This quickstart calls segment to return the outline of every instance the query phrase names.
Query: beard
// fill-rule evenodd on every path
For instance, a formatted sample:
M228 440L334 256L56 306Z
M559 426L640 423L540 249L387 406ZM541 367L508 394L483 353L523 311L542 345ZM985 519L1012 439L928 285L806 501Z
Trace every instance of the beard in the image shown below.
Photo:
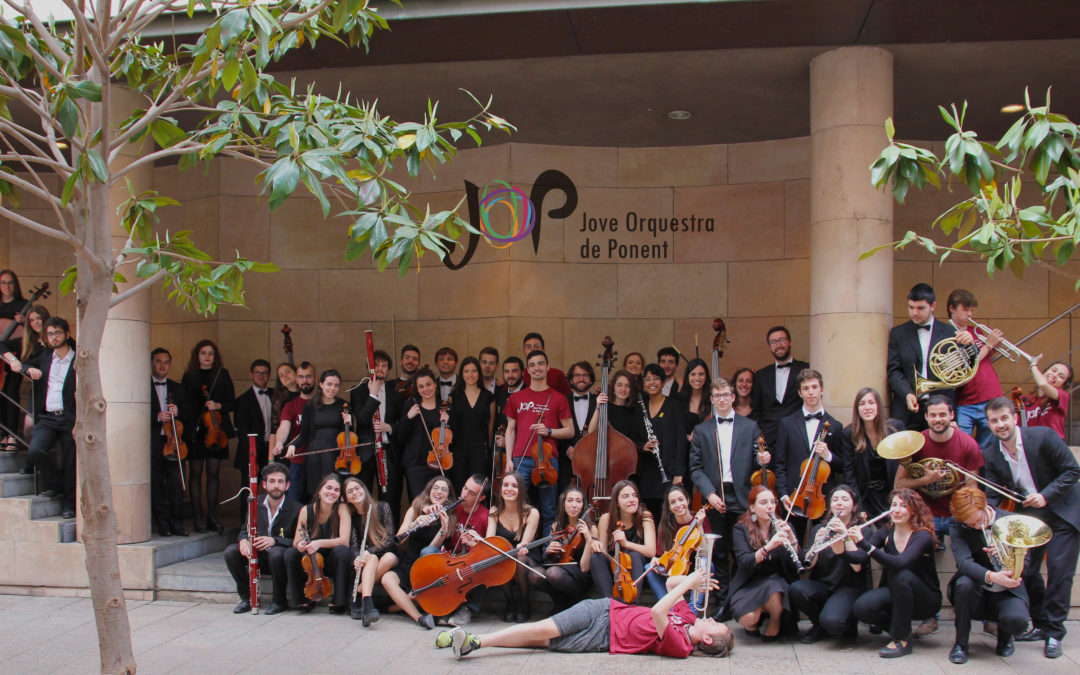
M299 389L302 394L306 396L312 394L315 388L314 384L307 384L303 385L300 385Z

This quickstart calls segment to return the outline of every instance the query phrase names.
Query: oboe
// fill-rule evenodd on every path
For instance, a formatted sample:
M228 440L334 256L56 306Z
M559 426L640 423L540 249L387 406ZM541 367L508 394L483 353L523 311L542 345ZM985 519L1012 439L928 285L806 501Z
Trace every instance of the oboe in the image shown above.
M639 400L643 413L643 417L648 439L650 441L656 441L657 437L651 424L648 408L643 396L639 395ZM661 482L666 483L668 479L660 454L659 444L657 443L653 448L651 452L656 458L661 475Z
M798 553L796 546L785 537L781 537L784 546L791 557L800 573L805 570ZM778 533L782 532L780 521L776 518L775 514L770 514L771 523L776 532Z

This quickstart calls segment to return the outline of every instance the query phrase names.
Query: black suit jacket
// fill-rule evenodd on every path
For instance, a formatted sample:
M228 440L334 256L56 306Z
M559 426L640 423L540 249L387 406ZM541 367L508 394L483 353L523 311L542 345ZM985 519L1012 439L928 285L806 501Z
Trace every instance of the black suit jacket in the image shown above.
M1019 429L1023 443L1027 463L1038 492L1047 500L1047 509L1080 531L1080 485L1076 484L1080 476L1080 466L1062 439L1049 427L1029 427ZM999 440L995 437L982 448L985 463L984 470L986 479L1016 492L1020 491L1001 449ZM995 506L1001 502L1001 495L990 489L987 495L988 501Z
M729 495L725 495L729 510L743 512L747 511L750 486L750 476L757 467L755 443L761 432L756 422L735 413L732 433L731 472L735 489L734 499ZM720 491L721 474L717 456L715 416L711 416L694 428L690 452L690 478L704 498Z
M753 385L751 395L752 415L757 421L766 438L769 447L775 447L777 434L781 420L801 408L802 401L798 394L797 376L803 370L809 367L809 363L793 358L782 402L778 402L776 396L776 366L775 362L756 371L753 377Z
M54 350L50 349L43 349L39 354L24 365L24 372L27 367L37 368L42 374L39 379L33 381L34 406L34 415L36 420L46 414L46 402L48 382ZM75 391L76 387L76 373L74 361L74 355L72 355L72 362L63 383L61 395L65 422L74 422L76 411ZM74 352L75 346L73 341L69 340L69 346Z
M586 394L588 396L587 403L588 408L585 420L585 427L579 427L574 411L574 402L573 395L566 396L571 413L571 418L574 430L574 434L572 438L564 442L567 447L571 447L578 442L587 431L589 421L592 417L596 408L597 402L596 396L590 392ZM498 410L498 400L496 404ZM505 405L505 400L502 404Z
M907 409L906 394L915 393L915 372L921 370L926 355L922 353L916 324L910 320L890 329L888 345L887 372L888 383L891 394L891 416L904 422L909 427L922 425L916 423L922 413L912 413ZM941 341L956 336L956 330L947 323L935 319L931 332L930 350ZM955 391L951 389L944 389L933 392L947 395L955 401ZM938 381L937 377L928 369L927 375L929 380Z
M178 407L177 421L187 426L191 411L185 391L179 383L170 379L166 379L167 402L171 396L172 402ZM160 447L162 440L162 429L163 423L157 421L157 415L161 411L158 398L153 383L151 383L150 401L151 443L155 448Z
M363 464L374 459L374 444L373 417L379 406L379 402L377 398L371 396L366 384L354 388L350 395L350 410L353 417L353 431L357 433L359 446L356 451ZM390 434L390 445L394 443L399 426L402 410L403 400L396 390L390 387L388 383L384 383L386 399L385 419L381 420L392 427Z
M249 463L248 434L256 434L256 454L258 466L263 467L268 461L268 447L264 437L268 428L263 418L261 409L254 389L250 388L235 399L234 415L236 432L238 439L238 448L234 461L234 468L245 472Z
M987 553L984 549L986 545L985 537L982 531L965 526L954 518L950 520L949 533L952 551L956 562L957 569L949 583L949 597L952 602L952 586L960 576L967 576L981 584L984 580L986 573L994 570ZM1023 583L1017 587L1003 591L1028 601L1028 595ZM996 514L996 518L1012 515L999 509ZM1031 556L1025 562L1025 572L1031 561Z
M258 536L272 536L275 540L275 546L291 547L293 542L298 520L299 513L303 507L300 503L286 496L276 517L272 522L268 522L268 516L265 505L267 494L260 494L257 498L258 505L257 510L258 517L256 530ZM238 541L248 539L248 520L245 516L244 526L239 531Z
M797 488L801 478L800 464L811 456L810 447L806 432L805 420L801 408L797 412L784 418L781 422L773 455L773 470L776 476L776 486L781 495L791 495ZM842 425L825 411L816 433L820 433L821 426L826 420L831 424L824 440L833 456L829 464L831 472L830 477L824 488L826 493L844 480L844 454L841 438Z

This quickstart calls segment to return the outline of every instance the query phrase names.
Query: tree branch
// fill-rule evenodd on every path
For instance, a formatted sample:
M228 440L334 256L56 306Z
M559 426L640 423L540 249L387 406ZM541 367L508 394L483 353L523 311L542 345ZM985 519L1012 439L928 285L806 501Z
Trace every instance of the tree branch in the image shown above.
M109 65L100 49L101 44L105 42L102 31L107 29L108 12L105 16L100 16L100 7L93 11L95 21L91 22L77 0L61 0L71 13L73 17L73 21L76 25L75 32L88 38L92 36L97 39L84 39L82 44L90 53L94 64L107 73ZM107 2L103 7L108 8ZM76 55L80 60L82 56Z
M40 234L62 241L72 246L81 252L87 252L81 241L69 233L44 225L0 204L0 215L5 217L20 225Z
M51 53L64 68L69 64L71 57L49 31L47 27L33 10L30 3L17 3L12 0L3 0L3 2L30 21L38 38L46 43ZM60 73L44 60L36 50L28 49L34 59L39 65L55 75L58 82L62 79Z
M157 272L133 285L121 292L113 295L110 300L110 308L114 307L129 298L153 285L166 276L166 271L160 268Z

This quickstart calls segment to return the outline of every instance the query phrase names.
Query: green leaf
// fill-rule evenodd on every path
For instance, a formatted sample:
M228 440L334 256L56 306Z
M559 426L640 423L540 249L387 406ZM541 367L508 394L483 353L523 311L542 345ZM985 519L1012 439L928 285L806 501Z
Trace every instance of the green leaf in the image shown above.
M57 118L61 125L61 130L67 138L75 138L78 132L78 109L75 103L66 96L64 96L58 101L56 114Z
M187 135L182 129L170 120L163 118L159 118L150 123L150 131L156 143L163 148L169 147L185 139Z
M99 182L104 183L108 182L109 173L108 168L106 163L99 153L93 149L88 149L85 155L89 163L92 173Z
M75 188L78 184L81 174L81 168L76 168L65 182L62 191L62 199L61 206L66 207L70 202L74 193Z
M220 38L222 45L228 45L245 31L248 24L249 14L247 9L235 9L226 13L221 19L219 23L220 27Z
M240 70L240 63L238 59L227 59L220 73L222 83L225 88L230 91L234 88L238 78Z
M299 181L300 171L296 163L290 157L284 157L275 162L267 171L267 180L271 190L269 205L270 210L276 210L294 191Z
M83 98L93 102L100 102L102 99L102 88L98 83L87 80L81 80L68 83L65 88L71 98Z
M65 270L59 286L59 290L62 295L66 295L73 291L77 278L77 266L72 266Z

